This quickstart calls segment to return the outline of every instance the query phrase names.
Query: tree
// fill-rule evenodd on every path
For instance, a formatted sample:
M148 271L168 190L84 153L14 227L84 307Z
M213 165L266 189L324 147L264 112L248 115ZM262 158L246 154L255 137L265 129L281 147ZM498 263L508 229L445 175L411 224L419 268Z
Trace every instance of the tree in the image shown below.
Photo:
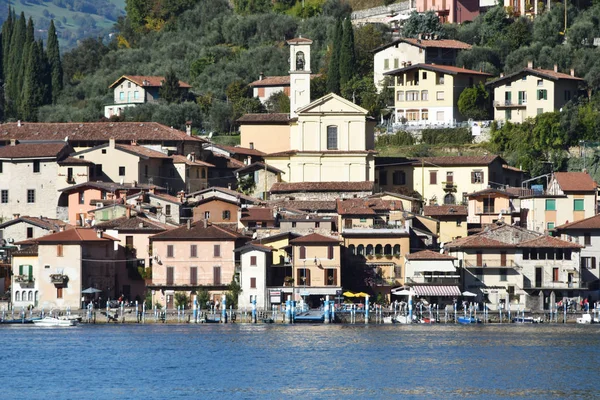
M23 90L19 110L19 114L25 121L37 121L37 109L44 104L45 97L47 96L47 88L43 79L48 76L47 66L44 61L43 50L41 44L37 42L33 42L29 51L29 59L26 66L24 77Z
M464 89L461 93L458 100L458 108L460 113L466 118L476 120L487 120L489 117L489 94L482 83L479 83L478 85Z
M290 100L289 96L282 91L278 92L274 93L265 101L265 107L268 113L290 113Z
M26 25L24 13L21 13L20 18L14 23L7 61L10 65L8 73L5 77L6 84L5 96L6 102L5 104L7 117L13 117L17 116L19 105L19 101L21 94L21 82L19 82L19 74L23 65L23 49L25 45L26 31Z
M445 35L445 31L443 28L435 11L430 10L424 13L418 13L413 11L405 23L402 31L403 37L413 38L417 38L420 34L424 34L436 36L442 39Z
M343 24L343 34L339 60L340 66L340 86L342 86L353 78L356 71L356 63L353 28L350 19L346 18Z
M340 92L340 62L341 44L343 32L342 22L338 19L336 23L333 41L331 47L331 53L327 76L327 91L339 94Z
M159 95L161 99L168 103L177 103L181 102L182 93L181 90L179 80L172 68L170 68L166 74L163 80L159 89Z
M176 307L182 307L189 308L190 300L189 296L184 292L176 292L174 296L175 302Z
M130 22L131 26L134 30L138 32L142 31L146 21L152 2L145 0L126 0L125 9L127 14L127 18Z
M63 73L58 40L54 24L52 20L48 31L47 52L47 56L51 71L51 83L52 103L55 104L59 94L63 87Z
M371 75L373 74L373 67L374 59L372 50L388 42L388 30L384 25L366 24L355 29L355 43L356 65L356 74L360 76Z

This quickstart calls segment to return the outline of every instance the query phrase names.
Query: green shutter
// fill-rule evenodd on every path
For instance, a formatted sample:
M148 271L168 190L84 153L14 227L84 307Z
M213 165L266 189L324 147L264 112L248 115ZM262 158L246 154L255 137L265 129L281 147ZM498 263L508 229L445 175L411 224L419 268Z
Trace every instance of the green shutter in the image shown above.
M19 265L19 275L23 275L23 265Z
M584 200L582 199L575 199L574 202L574 211L584 211Z
M556 209L556 200L554 199L547 199L546 202L546 211L555 211Z
M30 281L34 280L32 278L32 265L29 265L29 281Z

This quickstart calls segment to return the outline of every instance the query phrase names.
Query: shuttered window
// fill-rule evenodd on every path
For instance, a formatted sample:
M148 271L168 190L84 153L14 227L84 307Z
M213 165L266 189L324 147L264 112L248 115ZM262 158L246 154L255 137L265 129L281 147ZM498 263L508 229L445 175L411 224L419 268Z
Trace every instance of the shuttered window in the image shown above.
M221 257L220 245L219 244L215 244L214 247L214 257Z
M334 248L332 245L328 247L328 259L332 260L334 257Z
M173 285L174 283L174 267L167 267L167 275L166 284L169 285Z
M306 259L306 248L303 246L301 246L299 250L299 258L302 259Z
M257 264L257 257L255 256L251 256L250 259L250 265L252 266L256 266Z
M198 271L197 267L190 267L190 285L197 285L198 281Z
M213 281L214 285L221 285L221 267L219 266L214 266L213 269Z
M173 258L174 256L174 245L167 245L167 257L169 258Z
M197 257L197 245L190 245L190 257L194 258Z
M250 278L250 288L256 288L256 278Z
M57 247L57 257L63 257L63 246L62 244L58 244Z

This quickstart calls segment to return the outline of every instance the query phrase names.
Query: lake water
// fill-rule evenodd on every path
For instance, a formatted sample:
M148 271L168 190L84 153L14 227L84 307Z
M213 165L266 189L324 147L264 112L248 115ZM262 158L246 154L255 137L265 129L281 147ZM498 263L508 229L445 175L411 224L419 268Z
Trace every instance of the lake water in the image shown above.
M400 326L396 325L280 325L112 325L80 326L73 328L0 327L0 336L4 345L0 360L3 372L2 399L137 399L218 398L433 398L578 398L585 399L596 397L600 367L600 326L567 325L485 325L481 326L429 325Z

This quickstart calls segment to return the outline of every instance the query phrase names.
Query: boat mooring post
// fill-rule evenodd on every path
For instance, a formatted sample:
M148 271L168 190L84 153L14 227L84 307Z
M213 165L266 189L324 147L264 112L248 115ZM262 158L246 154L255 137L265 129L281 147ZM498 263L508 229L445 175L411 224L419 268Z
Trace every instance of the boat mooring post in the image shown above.
M331 322L335 322L335 302L333 301L331 301Z
M135 306L136 320L139 324L139 304L137 300L136 299Z
M198 303L197 298L195 298L193 304L193 317L194 323L197 323L197 309Z
M285 303L285 322L290 323L291 323L291 296L288 295L287 299Z
M142 304L142 323L145 323L146 304L145 300Z
M257 319L256 300L256 295L251 295L252 314L252 323L257 323Z
M365 312L364 316L365 320L365 324L368 324L369 322L369 296L368 294L365 298Z
M413 309L412 311L413 303L412 294L409 294L408 299L408 309L409 323L412 323L412 321Z
M295 323L296 311L296 307L297 305L295 300L292 300L291 303L291 322L294 323Z
M456 324L457 322L457 302L454 302L454 320Z
M221 313L221 317L222 323L227 323L227 311L226 304L227 300L226 299L226 295L222 295L221 298L221 306L222 308Z
M106 311L107 323L111 322L110 321L109 305L109 301L107 299L106 306Z
M330 317L329 307L330 307L329 295L326 295L326 297L324 303L324 323L329 323L330 321L329 317Z
M563 323L566 324L567 316L567 308L565 303L563 300Z

